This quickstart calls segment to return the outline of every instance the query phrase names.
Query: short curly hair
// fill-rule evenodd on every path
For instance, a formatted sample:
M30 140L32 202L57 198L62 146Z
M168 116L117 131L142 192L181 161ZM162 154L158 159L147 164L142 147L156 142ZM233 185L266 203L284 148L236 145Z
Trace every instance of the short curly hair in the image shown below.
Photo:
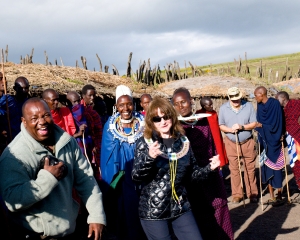
M82 89L82 95L86 95L88 90L92 90L96 91L95 87L89 84L85 85Z

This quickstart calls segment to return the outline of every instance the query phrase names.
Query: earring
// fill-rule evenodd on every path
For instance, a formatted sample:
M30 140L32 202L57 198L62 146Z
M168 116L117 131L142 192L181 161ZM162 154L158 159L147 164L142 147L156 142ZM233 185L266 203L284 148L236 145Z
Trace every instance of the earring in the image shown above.
M196 105L194 104L192 104L192 113L195 114L196 110Z
M113 109L113 115L117 114L116 113L116 106L114 104Z

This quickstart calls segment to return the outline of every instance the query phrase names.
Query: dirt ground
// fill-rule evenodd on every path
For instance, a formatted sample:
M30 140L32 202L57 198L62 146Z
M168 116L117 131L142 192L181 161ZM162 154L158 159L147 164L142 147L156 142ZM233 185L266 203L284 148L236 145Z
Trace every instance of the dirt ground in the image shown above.
M300 239L300 219L299 215L300 211L300 193L297 188L291 169L288 164L287 168L289 189L291 200L291 204L288 203L287 189L285 179L283 185L283 196L286 202L281 206L274 207L271 205L263 205L263 210L260 203L260 198L258 204L250 203L248 199L245 199L245 208L242 202L238 204L231 204L231 195L229 170L227 168L223 169L225 180L225 184L228 196L228 205L230 210L235 239L240 240L270 240L274 239L283 240L293 240ZM269 198L269 194L266 185L263 185L262 198L265 203ZM257 166L257 176L258 177L259 170ZM257 178L258 184L259 187L259 178Z

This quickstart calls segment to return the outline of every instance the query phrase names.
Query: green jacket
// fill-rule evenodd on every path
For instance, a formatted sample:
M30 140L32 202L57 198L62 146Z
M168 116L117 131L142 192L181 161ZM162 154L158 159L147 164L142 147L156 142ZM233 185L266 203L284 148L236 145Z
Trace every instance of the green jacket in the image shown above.
M41 158L47 154L51 154L29 134L21 123L21 131L8 146L3 153L0 159L0 192L8 209L12 212L15 220L24 227L38 233L43 233L47 236L64 236L72 233L75 229L77 214L78 216L79 204L72 197L72 187L76 188L89 213L88 219L88 223L97 223L106 224L106 220L102 202L102 194L93 176L93 172L89 162L84 157L75 139L54 124L55 148L55 156L59 159L65 162L68 168L68 175L63 179L59 181L49 172L43 169L38 172L39 163Z

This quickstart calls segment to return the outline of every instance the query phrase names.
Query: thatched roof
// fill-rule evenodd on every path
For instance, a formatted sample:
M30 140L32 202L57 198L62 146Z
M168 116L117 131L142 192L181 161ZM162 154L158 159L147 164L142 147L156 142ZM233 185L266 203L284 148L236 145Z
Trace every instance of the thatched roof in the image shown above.
M65 94L71 90L80 92L83 86L87 84L91 84L96 88L98 93L108 96L114 97L116 87L121 84L128 86L133 92L134 97L139 97L144 93L150 93L153 95L160 95L164 96L164 94L156 91L151 87L145 86L144 84L136 82L130 78L113 75L107 73L90 71L81 68L57 66L47 66L40 64L28 64L24 65L11 63L5 63L5 74L8 84L8 92L13 94L14 92L12 87L16 78L22 76L26 77L29 80L31 87L30 91L38 94L48 88L53 88L60 94Z
M199 76L201 77L190 78L182 80L175 81L163 84L158 89L172 97L174 90L180 87L184 87L189 90L193 98L199 98L203 96L207 96L219 98L220 97L224 98L227 96L227 92L228 88L233 87L239 87L243 93L245 98L253 98L253 93L256 87L255 85L248 80L241 78L234 77L228 76Z

